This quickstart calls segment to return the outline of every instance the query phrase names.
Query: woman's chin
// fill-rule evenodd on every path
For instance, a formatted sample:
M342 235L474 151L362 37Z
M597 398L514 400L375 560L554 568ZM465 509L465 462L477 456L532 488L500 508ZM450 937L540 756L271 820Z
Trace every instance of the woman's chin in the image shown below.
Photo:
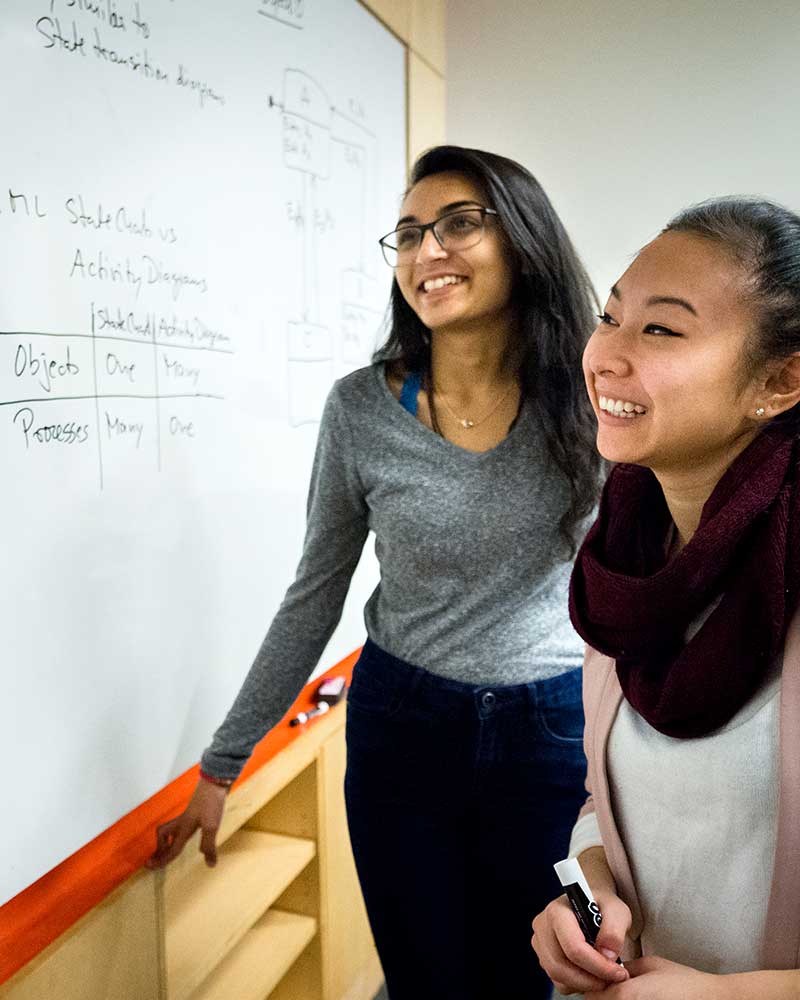
M640 465L645 464L642 448L633 447L631 443L618 440L611 435L605 434L599 428L596 441L597 450L606 461L616 464L622 463Z
M442 302L438 304L433 303L418 312L419 319L432 331L458 326L464 320L464 310L456 307L451 303Z

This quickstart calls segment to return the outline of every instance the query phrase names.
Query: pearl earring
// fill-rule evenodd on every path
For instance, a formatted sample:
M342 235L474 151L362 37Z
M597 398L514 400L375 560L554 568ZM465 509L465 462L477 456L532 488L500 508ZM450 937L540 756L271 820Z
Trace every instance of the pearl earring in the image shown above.
M755 411L756 416L759 417L763 417L765 413L765 409L763 406L759 406Z

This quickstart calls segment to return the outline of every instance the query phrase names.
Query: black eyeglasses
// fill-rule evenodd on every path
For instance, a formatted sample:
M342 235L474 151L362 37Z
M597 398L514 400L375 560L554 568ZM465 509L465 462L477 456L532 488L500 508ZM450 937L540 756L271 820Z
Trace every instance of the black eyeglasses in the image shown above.
M379 239L384 258L389 266L394 268L409 265L415 261L426 232L430 230L441 248L447 251L460 251L478 244L482 238L485 227L485 216L498 216L497 212L491 208L475 207L447 213L430 223L419 225L404 225Z

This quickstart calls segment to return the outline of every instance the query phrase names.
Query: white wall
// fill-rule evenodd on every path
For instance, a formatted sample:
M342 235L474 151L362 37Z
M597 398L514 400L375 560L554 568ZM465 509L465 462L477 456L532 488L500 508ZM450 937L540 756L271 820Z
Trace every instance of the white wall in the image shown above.
M518 159L537 175L563 218L603 299L630 256L678 210L690 203L718 194L745 193L764 195L800 211L800 77L797 53L800 40L800 5L794 0L708 2L685 0L447 0L448 103L447 136L449 142L486 148Z

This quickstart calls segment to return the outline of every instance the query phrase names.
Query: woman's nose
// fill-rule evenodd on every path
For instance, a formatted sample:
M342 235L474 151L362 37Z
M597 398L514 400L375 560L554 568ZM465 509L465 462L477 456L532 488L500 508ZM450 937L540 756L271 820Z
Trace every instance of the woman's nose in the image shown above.
M444 258L448 256L447 252L440 244L436 238L432 230L427 230L423 234L420 246L418 250L417 261L423 262L427 260L438 259Z
M594 375L613 375L619 377L624 377L630 375L632 370L632 362L631 353L625 337L617 330L596 332L590 337L585 350L585 357L587 366Z

